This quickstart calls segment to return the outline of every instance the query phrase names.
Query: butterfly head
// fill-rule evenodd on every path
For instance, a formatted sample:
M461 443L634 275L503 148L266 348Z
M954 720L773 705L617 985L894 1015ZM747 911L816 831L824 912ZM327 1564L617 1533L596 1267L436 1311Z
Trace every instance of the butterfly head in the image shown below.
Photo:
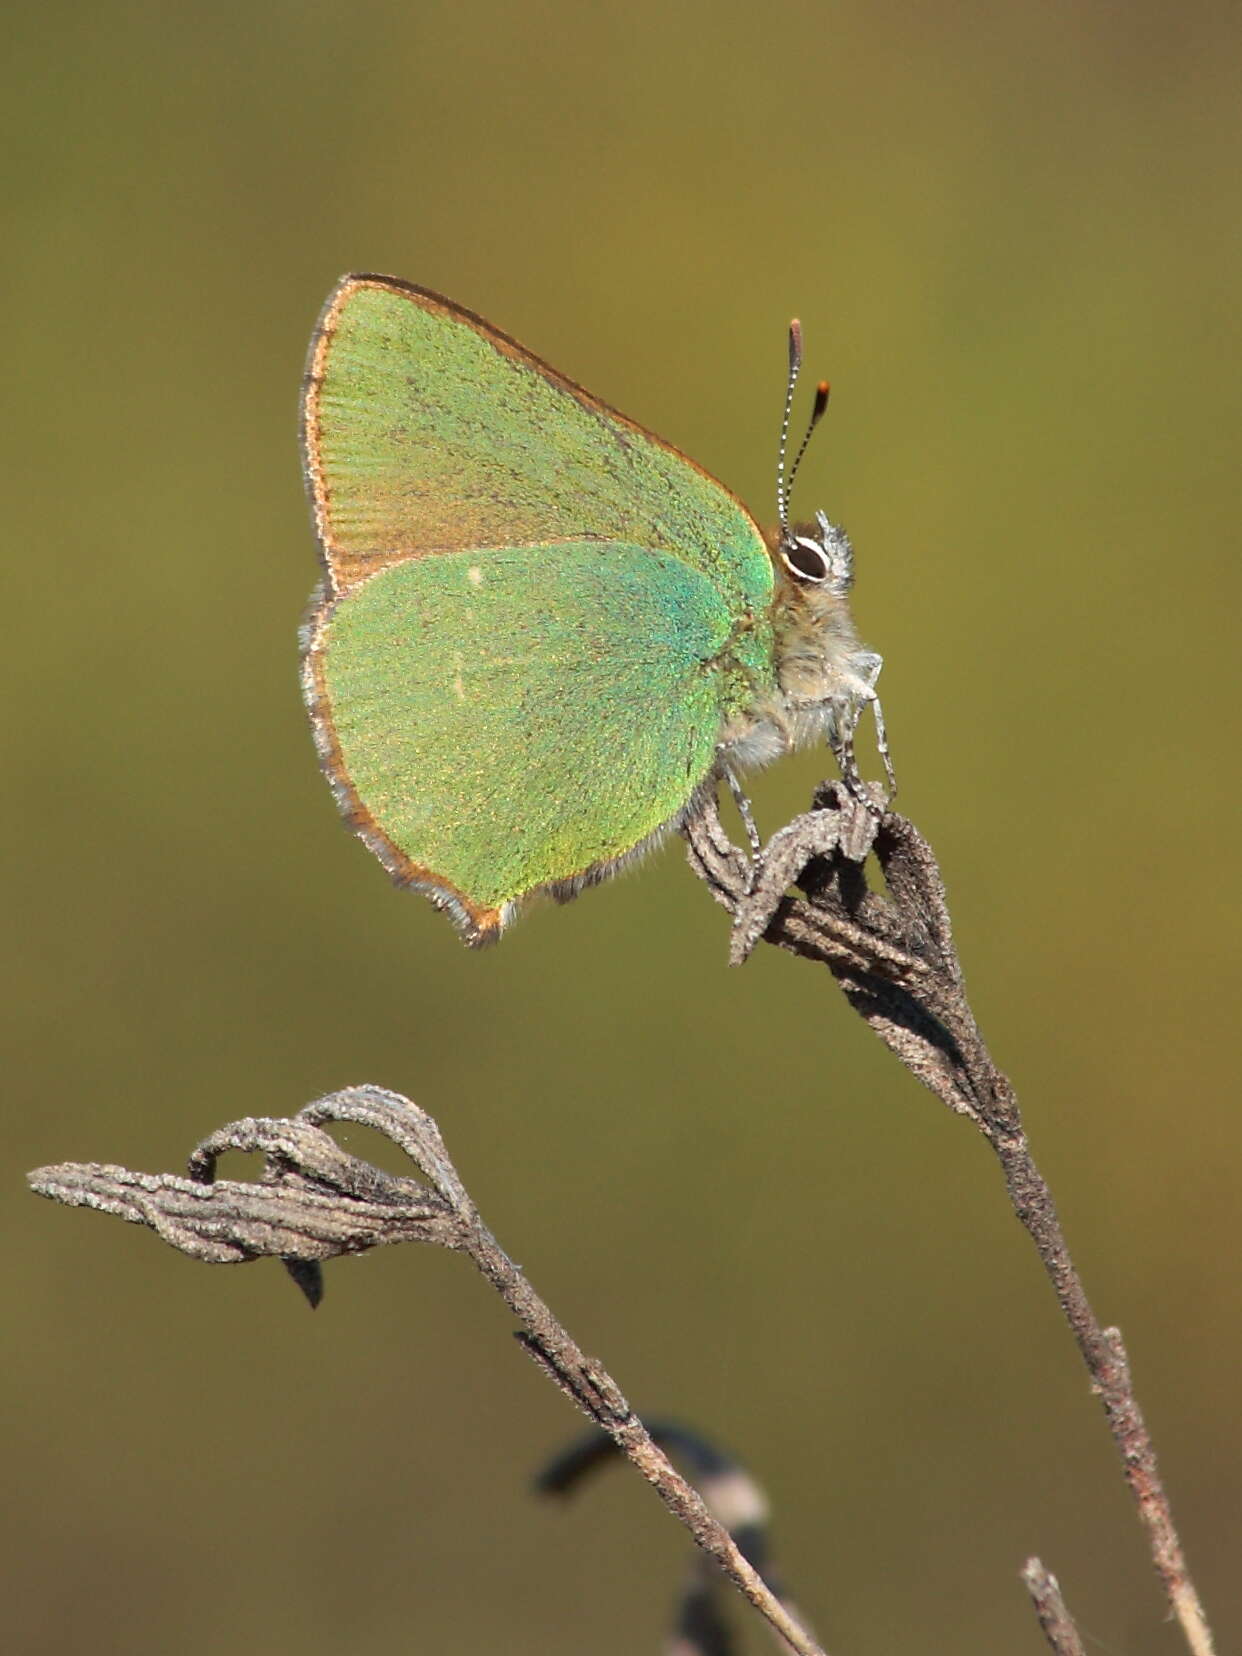
M795 588L805 590L808 596L817 591L843 599L853 585L853 549L844 531L829 522L824 513L817 511L815 524L782 525L776 551L780 564Z
M845 532L817 511L814 523L789 523L790 490L812 434L829 405L829 382L818 382L810 417L801 444L787 470L789 425L802 356L801 326L795 319L790 326L788 375L777 468L778 527L769 544L777 577L775 620L778 682L795 741L824 733L835 752L848 788L873 810L877 808L858 771L852 740L862 711L868 706L874 714L879 748L891 791L896 788L875 684L882 659L859 642L847 600L854 578L852 546Z
M808 599L823 598L845 599L853 583L853 550L846 534L819 511L813 524L791 524L789 520L789 495L811 437L828 406L831 388L826 380L818 382L808 425L792 462L787 468L790 419L802 358L801 324L795 319L789 326L789 368L778 455L777 474L778 537L773 551L779 574L784 574L795 591L802 591ZM812 602L811 609L823 607Z

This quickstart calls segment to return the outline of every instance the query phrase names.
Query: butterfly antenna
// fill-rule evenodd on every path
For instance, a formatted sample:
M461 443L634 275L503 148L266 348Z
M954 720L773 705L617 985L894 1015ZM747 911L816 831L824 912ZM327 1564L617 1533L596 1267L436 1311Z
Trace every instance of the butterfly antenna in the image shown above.
M789 359L786 395L779 443L777 474L777 497L779 522L782 530L788 528L788 488L785 478L785 469L790 421L794 396L802 361L802 333L800 321L796 318L791 321L789 328Z
M830 383L823 379L817 385L814 403L806 431L789 472L786 490L791 491L800 465L814 430L827 409L830 397Z

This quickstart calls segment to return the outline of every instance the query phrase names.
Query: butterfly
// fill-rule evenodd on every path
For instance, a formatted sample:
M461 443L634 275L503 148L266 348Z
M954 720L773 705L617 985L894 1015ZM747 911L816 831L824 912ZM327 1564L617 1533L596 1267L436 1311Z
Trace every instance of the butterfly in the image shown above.
M346 820L398 883L416 888L447 913L470 945L495 940L527 900L543 892L564 900L635 859L688 817L721 778L814 739L831 742L848 785L860 789L851 740L862 709L870 704L891 778L875 686L882 659L859 642L848 606L854 563L848 538L820 512L813 523L790 525L784 463L802 336L793 323L778 476L779 526L765 535L739 499L686 456L596 398L483 319L441 295L390 277L360 273L342 278L326 302L311 343L301 408L305 477L324 574L301 632L303 689L322 766ZM828 385L820 383L806 438L827 405Z

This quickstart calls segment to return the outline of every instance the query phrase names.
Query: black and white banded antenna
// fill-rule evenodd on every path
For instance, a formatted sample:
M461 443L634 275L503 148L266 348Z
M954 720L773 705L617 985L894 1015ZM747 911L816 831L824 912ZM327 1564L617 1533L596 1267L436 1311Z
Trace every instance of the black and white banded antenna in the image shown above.
M813 432L827 408L830 396L830 383L824 379L818 383L810 419L796 455L786 478L786 462L793 401L802 362L802 331L800 321L796 318L791 321L789 329L789 365L786 396L781 429L777 473L778 521L783 532L789 529L788 512L789 498L797 473Z

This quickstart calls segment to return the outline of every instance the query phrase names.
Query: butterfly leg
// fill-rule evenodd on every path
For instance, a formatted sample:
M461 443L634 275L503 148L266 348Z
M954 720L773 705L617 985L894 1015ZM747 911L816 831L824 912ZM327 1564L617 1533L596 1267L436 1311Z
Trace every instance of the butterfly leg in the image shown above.
M848 664L856 675L851 695L841 698L828 725L828 741L841 770L842 778L849 792L876 816L882 815L896 792L896 779L881 705L875 687L882 665L882 657L871 651L859 651ZM857 764L854 741L863 712L866 707L871 708L875 722L877 747L884 767L889 793L882 803L878 803L863 780Z
M728 787L745 829L750 847L752 863L752 879L762 852L762 842L755 823L750 802L736 774L723 758L720 763L721 774Z
M837 721L829 741L846 787L852 796L860 799L864 797L863 782L858 766L854 744L854 739L860 714L860 703L852 703Z
M870 704L875 725L877 746L884 768L889 791L884 804L886 810L897 793L897 782L887 737L887 733L881 704L878 695L873 693Z

